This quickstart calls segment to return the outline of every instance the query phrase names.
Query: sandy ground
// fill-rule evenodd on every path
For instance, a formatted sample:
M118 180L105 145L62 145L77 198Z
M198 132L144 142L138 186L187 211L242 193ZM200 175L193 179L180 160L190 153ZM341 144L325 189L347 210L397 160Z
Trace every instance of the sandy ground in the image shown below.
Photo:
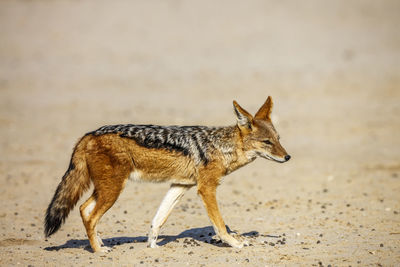
M400 3L394 1L217 1L42 1L0 1L0 266L89 266L146 266L294 266L400 266L400 50ZM231 102L235 99L251 112L255 112L269 94L275 99L274 118L283 144L293 158L285 165L259 159L225 178L218 190L218 198L223 217L230 229L250 241L251 246L236 250L217 242L208 218L195 189L191 189L178 205L162 230L158 249L147 248L145 243L151 220L168 186L164 184L143 184L129 183L116 204L100 221L99 230L112 251L107 254L91 254L78 210L74 209L62 229L46 241L43 235L43 219L45 210L67 166L74 143L85 133L105 124L129 123L227 125L235 123Z

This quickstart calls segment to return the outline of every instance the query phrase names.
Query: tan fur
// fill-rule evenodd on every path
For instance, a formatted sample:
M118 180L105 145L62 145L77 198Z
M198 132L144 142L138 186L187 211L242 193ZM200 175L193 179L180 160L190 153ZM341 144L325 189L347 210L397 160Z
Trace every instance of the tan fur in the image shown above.
M165 200L169 203L166 211L160 212L164 217L159 218L158 227L164 223L173 207L187 189L197 184L198 193L202 200L216 232L223 241L239 249L244 243L237 240L228 234L216 201L216 189L222 177L252 161L258 156L264 157L282 162L287 161L289 156L279 142L279 138L270 120L272 105L272 100L270 96L254 117L234 101L234 105L238 120L237 127L232 127L227 140L217 140L221 149L211 149L208 156L211 160L205 164L197 164L193 158L176 151L153 148L147 148L136 143L133 139L123 138L118 134L110 133L99 135L93 135L89 134L82 138L76 147L72 157L72 163L76 167L66 174L59 186L61 191L68 190L60 195L55 194L55 198L63 200L56 203L65 203L71 210L82 194L88 187L91 179L95 189L88 200L81 205L80 212L93 251L106 251L96 230L97 223L108 209L115 203L129 178L132 174L134 180L153 182L168 182L174 185L188 187L184 190L176 190L177 194L171 192L171 199ZM151 231L149 243L153 247L157 238L159 228ZM48 213L52 211L53 201L48 209ZM270 140L270 144L265 144L266 139Z

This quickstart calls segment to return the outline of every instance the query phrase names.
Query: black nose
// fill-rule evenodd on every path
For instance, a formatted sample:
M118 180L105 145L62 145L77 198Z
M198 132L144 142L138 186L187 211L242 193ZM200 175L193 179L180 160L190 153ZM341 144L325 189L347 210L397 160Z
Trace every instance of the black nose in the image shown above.
M285 158L286 161L290 160L291 156L290 155L286 155Z

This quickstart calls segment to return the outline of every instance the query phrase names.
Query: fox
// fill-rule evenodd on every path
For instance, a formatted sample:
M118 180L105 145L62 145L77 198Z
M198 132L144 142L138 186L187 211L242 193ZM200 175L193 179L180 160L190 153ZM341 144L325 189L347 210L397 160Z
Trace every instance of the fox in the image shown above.
M216 198L216 190L223 177L260 157L280 163L287 162L291 157L280 143L280 137L271 120L273 102L270 95L254 116L241 107L237 102L233 100L233 106L236 117L236 124L219 127L195 126L167 126L126 124L122 125L107 125L86 134L75 144L68 168L57 187L45 214L44 231L46 238L57 232L84 193L92 187L94 192L80 207L80 214L93 252L108 252L112 249L105 246L97 232L96 227L100 219L113 205L123 190L127 181L166 182L170 183L170 187L163 199L152 221L148 238L148 248L158 248L157 240L160 229L166 221L174 207L183 196L186 191L195 186L203 203L216 235L225 243L232 247L240 249L249 242L241 241L230 235L220 213Z

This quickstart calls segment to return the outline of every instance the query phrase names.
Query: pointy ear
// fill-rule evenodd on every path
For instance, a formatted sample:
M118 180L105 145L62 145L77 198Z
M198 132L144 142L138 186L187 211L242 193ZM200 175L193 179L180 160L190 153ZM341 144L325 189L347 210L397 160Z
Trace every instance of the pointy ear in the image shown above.
M269 95L267 99L265 102L260 108L255 115L255 119L266 120L270 120L270 116L272 111L273 103L272 99Z
M251 114L245 110L235 101L233 101L233 104L235 113L239 127L250 129L253 121L253 118Z

